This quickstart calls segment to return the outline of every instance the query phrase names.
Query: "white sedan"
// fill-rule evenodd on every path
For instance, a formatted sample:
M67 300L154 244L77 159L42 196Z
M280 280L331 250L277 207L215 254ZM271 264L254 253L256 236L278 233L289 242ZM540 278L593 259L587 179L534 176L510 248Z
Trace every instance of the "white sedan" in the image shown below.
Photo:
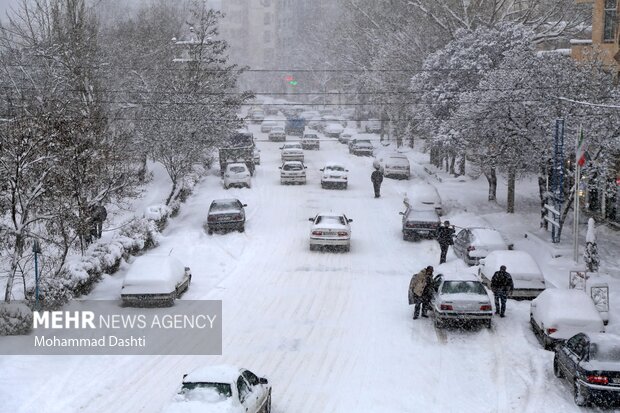
M447 322L482 322L489 328L491 327L493 311L490 298L488 293L481 281L473 274L466 272L461 272L454 274L445 274L435 277L436 283L435 285L436 289L432 302L432 307L435 324L436 327L441 327Z
M300 142L289 142L280 147L281 151L281 159L283 162L288 161L299 161L304 162L304 153Z
M148 306L171 306L178 297L188 289L191 282L191 272L189 267L185 267L179 260L172 256L144 255L135 259L126 275L122 285L121 298L123 305L143 307Z
M302 162L298 161L285 161L283 165L279 167L280 171L280 178L281 184L289 184L293 183L306 184L306 166Z
M347 189L348 183L348 169L341 164L337 163L327 163L325 167L319 170L323 173L321 180L321 188L336 187L340 187L343 189Z
M410 192L413 194L411 199L412 207L418 210L435 210L439 216L444 214L442 202L437 189L431 184L424 182L415 182L417 183L410 188Z
M391 153L378 160L383 167L385 177L394 177L406 179L409 179L411 174L410 169L410 163L406 155L399 153Z
M162 412L167 413L187 413L191 412L212 413L271 413L271 386L266 378L260 377L246 369L225 365L219 365L198 369L184 376L180 390L173 400Z
M342 125L338 123L335 123L331 122L333 123L328 123L323 130L323 132L327 137L331 137L338 138L343 131L344 129Z
M251 174L245 163L232 163L227 165L224 173L223 182L223 186L225 190L232 186L242 187L245 186L251 189Z
M484 259L479 260L480 265L479 272L483 282L490 287L491 280L495 272L499 270L501 265L505 265L513 280L514 288L510 298L532 299L539 295L546 288L544 277L539 267L533 258L525 251L498 250L490 252Z
M353 220L348 218L343 214L339 214L331 212L318 213L314 218L308 218L312 223L310 234L310 250L312 251L318 248L325 247L338 247L348 252L350 249L351 229L349 224Z

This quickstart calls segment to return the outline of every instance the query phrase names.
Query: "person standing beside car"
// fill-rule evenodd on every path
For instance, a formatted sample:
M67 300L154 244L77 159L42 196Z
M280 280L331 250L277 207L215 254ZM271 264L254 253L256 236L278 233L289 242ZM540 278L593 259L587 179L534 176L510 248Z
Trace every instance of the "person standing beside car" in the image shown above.
M382 173L380 164L376 161L373 164L373 165L375 169L372 173L371 176L371 182L372 180L374 190L375 198L379 198L380 196L380 189L383 179L383 173Z
M495 272L491 280L491 289L494 294L495 300L495 308L496 306L495 314L499 314L501 317L505 317L505 311L507 298L512 292L514 288L512 277L506 270L506 266L502 265L499 271Z
M415 305L413 315L413 319L417 319L421 309L422 317L428 317L426 314L428 307L425 303L425 292L428 293L427 286L432 284L433 266L428 266L413 276L410 282L408 295L409 301L409 305Z
M437 240L440 246L441 252L439 264L446 263L446 258L449 246L454 244L454 239L455 231L454 226L451 226L449 221L446 220L443 226L440 226L437 230Z

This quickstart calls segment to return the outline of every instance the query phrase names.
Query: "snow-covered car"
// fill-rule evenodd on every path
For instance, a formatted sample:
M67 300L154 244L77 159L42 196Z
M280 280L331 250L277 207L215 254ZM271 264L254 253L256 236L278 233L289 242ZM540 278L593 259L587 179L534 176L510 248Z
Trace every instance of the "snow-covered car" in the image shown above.
M274 142L282 142L286 140L286 135L285 130L283 127L279 126L275 126L273 127L272 127L268 135L268 140Z
M307 126L312 129L316 129L317 126L321 119L321 116L318 111L304 111L297 115L301 118L305 119L306 123Z
M411 175L411 171L410 163L406 155L399 153L391 153L386 155L379 159L380 164L383 168L384 176L387 177L393 177L400 178L409 179Z
M350 248L351 230L350 223L353 219L349 219L343 214L339 214L331 212L318 213L314 218L308 218L312 223L309 246L311 251L321 247L338 247L348 252Z
M508 250L509 248L502 236L497 230L490 228L479 228L473 227L461 229L455 238L453 248L455 255L460 258L469 265L478 265L480 259L485 258L489 252L497 250Z
M555 347L553 365L554 375L558 378L565 378L572 387L575 404L579 406L587 406L591 404L595 404L607 409L620 402L620 336L607 333L579 333Z
M435 326L439 328L443 326L446 322L482 322L489 328L491 327L493 311L490 297L482 282L473 273L464 272L445 274L434 277L436 291L433 296L431 304Z
M188 413L192 412L211 413L271 413L271 396L272 388L267 379L259 376L246 369L225 365L219 365L200 368L184 375L180 390L171 403L164 408L163 413Z
M534 332L545 349L550 349L557 343L565 340L580 332L591 333L605 332L604 323L591 298L581 290L552 288L544 291L530 303L530 322Z
M300 142L289 142L280 147L281 151L281 159L283 162L288 161L292 161L294 160L304 162L304 153Z
M343 131L338 138L338 141L341 143L348 144L350 140L354 138L355 134L355 132L349 129L344 129Z
M320 143L318 135L315 133L304 133L302 137L301 142L302 149L307 150L314 149L319 150L320 148Z
M251 188L251 174L245 163L232 163L227 165L223 177L223 186L225 190L233 186L238 187L246 187Z
M273 127L278 126L278 122L274 120L270 119L265 119L261 124L261 132L266 133L270 132Z
M437 230L440 224L440 219L436 212L432 210L418 210L408 207L405 212L399 212L402 217L402 231L404 240L412 240L416 241L422 238L431 239L437 238L436 237Z
M254 164L256 165L260 165L260 149L259 149L256 147L254 147L253 152L253 156Z
M304 184L306 183L306 166L300 161L285 161L283 165L279 167L280 171L280 180L281 184L289 184L293 183Z
M444 215L443 207L441 199L437 190L433 185L425 182L419 182L411 187L412 199L410 202L419 210L434 210L439 215Z
M366 124L365 127L365 132L368 133L380 133L381 131L381 121L377 119L369 119Z
M191 273L190 268L183 265L179 260L172 256L145 255L135 258L124 279L121 290L121 300L123 305L140 307L153 306L171 306L178 297L188 289L191 282Z
M207 216L207 230L209 234L219 230L236 230L243 232L245 228L245 212L244 207L248 206L237 199L220 199L212 201Z
M370 140L366 140L356 139L354 143L350 146L349 151L351 154L359 156L373 156L374 148Z
M538 296L546 288L544 277L538 265L532 257L525 251L498 250L490 252L484 259L479 259L479 273L484 283L489 287L493 274L500 269L500 266L505 265L513 280L514 288L510 298L532 299Z
M327 164L319 170L323 173L321 179L321 188L337 187L341 187L342 189L346 189L348 185L348 169L341 164L332 162Z
M255 123L262 123L265 117L264 111L261 109L254 109L250 111L248 115L252 122Z
M338 138L343 131L344 130L343 126L339 123L331 122L333 123L329 123L323 128L323 132L326 137Z

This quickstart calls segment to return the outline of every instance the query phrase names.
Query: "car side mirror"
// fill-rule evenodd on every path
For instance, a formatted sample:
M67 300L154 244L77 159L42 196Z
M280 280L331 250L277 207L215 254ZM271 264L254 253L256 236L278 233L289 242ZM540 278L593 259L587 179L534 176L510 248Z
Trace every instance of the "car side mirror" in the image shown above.
M277 168L282 169L281 165L280 167Z
M353 219L348 219L346 220L350 223L353 222Z
M404 217L405 213L403 212L399 212L399 215L403 215Z
M508 246L508 250L514 250L514 244L509 244Z
M262 377L260 378L259 379L259 383L262 384L267 384L269 383L267 378Z
M349 172L349 170L347 169L345 169L345 172Z
M187 374L183 374L183 379L185 379L188 374L186 373Z
M304 169L307 169L307 166L304 166Z
M247 204L242 204L243 207L247 207Z
M322 168L319 170L323 172L324 170L324 168Z

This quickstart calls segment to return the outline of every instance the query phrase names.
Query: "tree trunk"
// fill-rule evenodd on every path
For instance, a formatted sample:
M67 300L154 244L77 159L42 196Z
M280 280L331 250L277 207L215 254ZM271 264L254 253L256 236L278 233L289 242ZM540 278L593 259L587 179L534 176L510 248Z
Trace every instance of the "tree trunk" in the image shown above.
M463 153L461 156L459 163L459 174L457 175L461 176L465 175L466 171L466 155Z
M445 171L448 172L449 172L450 165L449 164L449 157L448 155L444 155L443 159L445 160Z
M547 192L546 177L541 175L538 178L539 195L540 199L541 211L540 209L541 216L540 227L548 231L548 222L545 218L547 214L545 206L547 202Z
M17 233L15 237L14 251L11 263L11 266L6 285L5 294L5 302L9 303L11 300L12 291L15 277L19 267L19 260L23 253L23 245L24 241L22 233Z
M516 175L515 170L511 168L508 173L508 177L507 200L507 208L506 213L514 213L515 209L515 187Z
M488 201L496 201L497 181L496 170L493 166L492 168L484 168L483 172L488 182L489 186L488 197Z
M165 203L166 206L168 206L173 198L174 195L176 191L178 179L173 179L173 183L171 191Z
M455 170L455 168L456 156L450 156L450 162L449 173L452 175L456 175Z
M145 153L141 155L141 163L140 168L138 172L138 179L140 183L144 183L146 179L147 167L147 156L146 151Z

